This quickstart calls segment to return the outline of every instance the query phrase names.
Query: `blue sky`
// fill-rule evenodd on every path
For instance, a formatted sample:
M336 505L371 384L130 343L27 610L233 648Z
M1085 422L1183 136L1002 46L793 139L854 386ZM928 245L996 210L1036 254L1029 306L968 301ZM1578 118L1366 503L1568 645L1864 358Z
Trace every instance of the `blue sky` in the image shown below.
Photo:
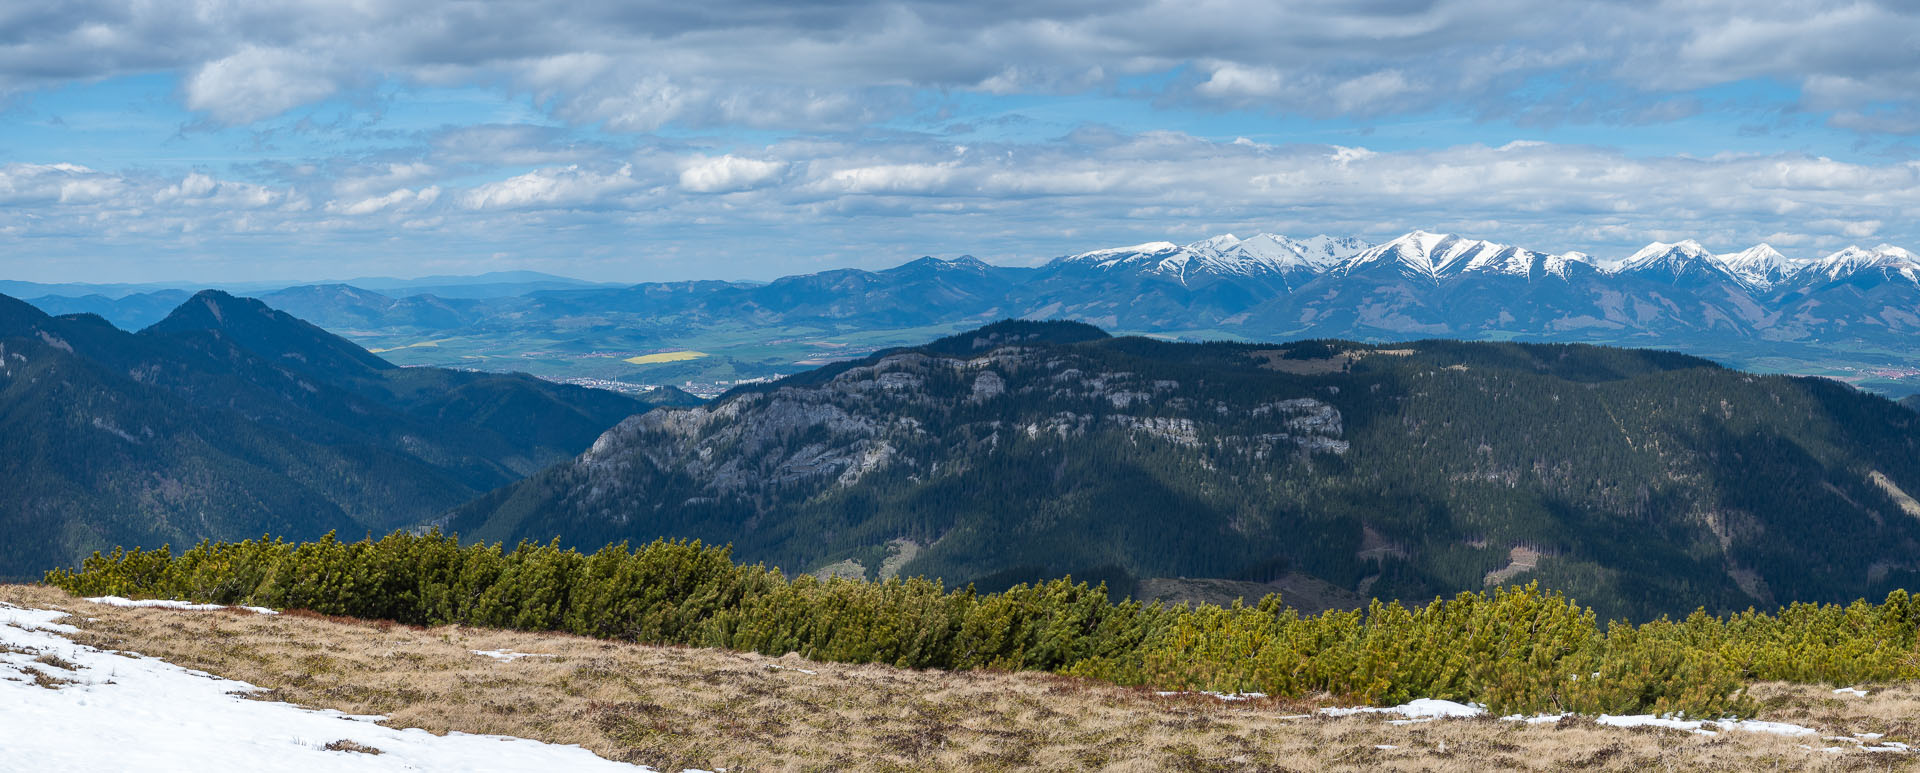
M1649 241L1693 238L1726 253L1766 240L1791 256L1812 257L1855 243L1919 245L1920 17L1901 3L1657 1L1544 4L1498 0L995 2L686 3L120 2L90 0L0 12L0 276L37 281L293 280L527 269L616 281L768 277L842 266L885 267L926 253L1024 264L1095 247L1232 232L1327 233L1383 240L1412 229L1445 230L1547 250L1622 256Z

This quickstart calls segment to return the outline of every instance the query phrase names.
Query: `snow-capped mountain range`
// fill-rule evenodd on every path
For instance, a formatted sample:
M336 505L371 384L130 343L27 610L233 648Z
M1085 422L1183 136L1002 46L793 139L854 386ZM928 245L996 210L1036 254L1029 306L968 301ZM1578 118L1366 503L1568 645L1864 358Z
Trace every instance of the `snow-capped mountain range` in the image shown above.
M1165 241L1063 256L1025 274L1006 274L1004 289L981 290L992 301L993 314L1083 320L1112 329L1263 340L1315 337L1390 340L1418 337L1525 339L1657 346L1740 358L1777 355L1791 360L1848 361L1857 351L1908 352L1920 359L1920 257L1896 246L1852 247L1821 257L1790 257L1764 243L1733 253L1716 253L1695 241L1655 242L1625 257L1597 257L1578 252L1551 253L1457 235L1415 231L1380 244L1324 235L1303 241L1266 233L1246 239L1225 235L1183 245Z
M416 340L493 324L536 338L578 337L582 319L608 331L776 328L846 331L891 331L983 324L1007 318L1080 320L1115 332L1252 341L1333 338L1377 341L1442 338L1583 342L1677 349L1771 369L1793 361L1824 369L1838 362L1885 372L1908 372L1920 358L1920 258L1898 246L1852 247L1821 257L1785 255L1767 245L1719 254L1694 241L1656 242L1627 256L1542 251L1458 235L1416 231L1380 244L1339 236L1222 235L1185 244L1163 241L1063 255L1039 266L1002 266L974 259L925 257L882 270L835 269L759 282L676 282L538 292L507 298L390 297L339 285L291 288L263 296L266 303L324 327L346 330L389 330ZM117 320L115 308L94 298L42 306L56 314L89 312ZM137 294L123 299L137 313L152 299Z
M1394 268L1408 278L1436 281L1473 274L1566 279L1576 270L1646 279L1665 283L1694 285L1726 280L1756 293L1812 280L1837 282L1861 271L1884 271L1920 282L1920 258L1905 249L1885 244L1872 248L1850 247L1822 258L1791 259L1765 243L1734 253L1716 254L1692 239L1674 243L1654 242L1622 260L1603 264L1582 252L1548 253L1455 235L1415 231L1376 246L1353 237L1317 236L1303 240L1263 232L1245 240L1228 233L1184 245L1163 241L1089 251L1056 259L1053 265L1131 271L1174 279L1184 284L1220 277L1351 275L1384 266Z
M1090 251L1060 259L1065 262L1089 265L1105 269L1130 269L1182 279L1199 275L1232 276L1257 276L1273 274L1323 273L1368 247L1367 243L1351 237L1333 237L1322 235L1303 240L1267 233L1261 233L1243 240L1231 234L1224 234L1183 246L1164 241Z

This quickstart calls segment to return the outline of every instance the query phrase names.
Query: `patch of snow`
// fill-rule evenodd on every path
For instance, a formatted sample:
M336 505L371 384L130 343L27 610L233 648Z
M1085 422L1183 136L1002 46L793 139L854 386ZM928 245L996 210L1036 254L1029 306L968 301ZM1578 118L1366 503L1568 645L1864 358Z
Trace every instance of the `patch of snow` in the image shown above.
M1674 716L1632 715L1601 715L1594 720L1598 724L1616 727L1662 727L1711 736L1726 731L1734 731L1792 736L1816 736L1818 731L1792 723L1727 718L1718 720L1697 720ZM1320 716L1341 717L1363 714L1386 714L1404 717L1389 723L1398 725L1483 716L1487 712L1483 706L1436 699L1418 699L1398 706L1388 707L1340 707L1318 709ZM1546 724L1558 722L1568 714L1537 715L1531 716L1515 714L1499 717L1504 721L1523 722L1529 724ZM1855 737L1870 741L1880 736L1861 733ZM1882 751L1905 751L1903 747L1876 749Z
M117 596L103 596L84 599L90 602L112 606L132 608L161 608L191 611L208 611L226 609L226 606L211 604L196 604L184 601L160 599L133 600ZM269 608L250 606L239 606L234 608L246 610L257 614L276 615L280 613Z
M1486 714L1484 706L1464 704L1445 700L1422 698L1394 707L1373 707L1327 708L1320 709L1321 714L1335 717L1366 713L1392 714L1412 719L1472 718Z
M1680 730L1702 735L1718 735L1720 730L1733 730L1791 736L1808 736L1817 735L1817 730L1789 723L1754 720L1724 719L1720 720L1689 720L1674 716L1630 715L1616 716L1603 714L1594 720L1599 724L1617 727L1658 727Z
M809 675L818 675L817 671L806 669L779 665L777 664L767 664L766 668L769 670L778 670L791 671Z
M206 611L224 609L223 605L205 604L196 604L183 601L159 599L133 600L118 596L88 597L87 601L111 606L133 608L162 608L193 611Z
M27 609L0 602L0 636L4 636L8 627L29 631L39 630L60 633L76 633L78 629L70 625L52 622L70 616L64 612L49 610Z
M248 699L232 693L260 692L258 687L193 671L153 658L111 653L77 644L56 634L74 629L51 622L66 613L1 605L0 644L32 653L0 653L0 766L50 772L124 770L188 772L275 770L325 771L510 770L652 770L605 760L578 746L548 744L520 738L452 733L440 737L421 729L396 729L373 724L380 719ZM29 666L72 683L54 688L40 687L23 670ZM382 751L379 755L326 750L324 746L343 739ZM75 665L73 670L32 663L39 654L53 654Z
M1867 697L1870 693L1868 691L1853 687L1844 687L1831 691L1837 695L1848 695L1856 697Z
M521 653L503 649L501 650L470 650L472 654L488 657L503 662L510 662L523 658L548 658L557 657L556 655L535 653Z

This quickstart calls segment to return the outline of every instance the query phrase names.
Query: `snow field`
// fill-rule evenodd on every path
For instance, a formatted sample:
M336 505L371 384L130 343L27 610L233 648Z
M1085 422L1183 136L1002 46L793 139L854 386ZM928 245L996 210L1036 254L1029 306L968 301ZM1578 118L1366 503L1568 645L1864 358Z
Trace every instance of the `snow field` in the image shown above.
M208 611L225 609L225 606L212 604L195 604L183 601L155 599L138 601L116 596L89 597L86 601L112 606L134 608L163 608L190 611ZM259 614L278 615L277 611L261 607L243 606L238 608Z
M603 759L580 747L549 744L520 738L452 733L442 737L419 729L395 729L375 724L382 717L353 715L244 698L261 689L132 653L110 652L77 644L59 635L77 630L57 622L66 613L0 604L0 771L81 771L126 770L195 772L283 770L316 771L652 771ZM382 753L327 750L327 744L346 740Z

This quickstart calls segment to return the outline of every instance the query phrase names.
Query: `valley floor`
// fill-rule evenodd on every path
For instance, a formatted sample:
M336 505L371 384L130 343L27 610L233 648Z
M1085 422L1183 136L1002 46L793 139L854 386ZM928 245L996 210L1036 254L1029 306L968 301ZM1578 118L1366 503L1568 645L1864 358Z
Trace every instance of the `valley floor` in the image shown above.
M1616 727L1584 717L1526 723L1487 718L1415 721L1380 713L1324 714L1319 701L1225 700L1205 695L1165 694L1037 673L909 671L874 665L854 666L701 649L631 645L570 636L449 627L428 629L308 615L112 606L89 602L43 586L0 585L0 633L58 638L60 646L0 646L0 677L32 674L42 684L0 683L6 690L75 689L107 668L129 686L140 669L90 660L119 658L84 648L131 652L267 689L256 698L386 718L368 744L397 755L326 752L324 769L398 768L433 744L419 731L510 736L581 747L603 758L666 770L1490 770L1902 770L1920 766L1920 757L1898 749L1920 740L1920 685L1865 686L1863 691L1770 684L1753 688L1764 708L1759 719L1813 728L1798 735L1705 726L1712 734L1660 727ZM12 700L0 700L0 770L23 760L7 750L91 744L81 716L37 732L7 716ZM508 750L552 770L596 762L577 749L489 739L503 753L472 769L514 769ZM69 612L62 628L31 630L34 609ZM116 720L101 700L100 715L89 719L110 728ZM447 736L448 748L472 742L472 736ZM313 737L315 749L333 739Z

